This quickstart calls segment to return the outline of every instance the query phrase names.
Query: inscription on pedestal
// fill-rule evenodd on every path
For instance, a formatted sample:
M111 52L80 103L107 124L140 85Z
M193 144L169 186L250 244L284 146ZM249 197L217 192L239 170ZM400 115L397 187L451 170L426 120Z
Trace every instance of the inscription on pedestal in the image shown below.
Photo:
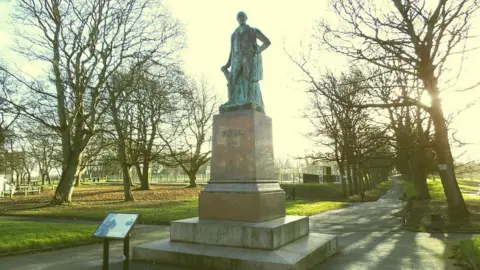
M226 180L247 181L266 180L275 180L273 161L273 152L271 123L271 119L263 114L255 111L239 111L235 112L226 113L214 116L212 146L212 160L211 181L222 181Z
M227 129L222 131L221 136L222 138L226 138L226 145L237 147L240 146L241 139L240 137L244 135L243 131L240 129L229 128Z
M222 136L225 137L232 137L244 135L245 134L241 131L243 130L237 129L230 129L222 131Z

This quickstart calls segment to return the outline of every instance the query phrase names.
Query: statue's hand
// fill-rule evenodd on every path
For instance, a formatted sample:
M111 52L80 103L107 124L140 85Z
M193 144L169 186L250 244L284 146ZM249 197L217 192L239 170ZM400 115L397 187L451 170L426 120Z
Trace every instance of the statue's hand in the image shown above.
M221 71L222 71L224 75L228 82L229 78L229 74L230 75L228 70L226 66L222 66Z

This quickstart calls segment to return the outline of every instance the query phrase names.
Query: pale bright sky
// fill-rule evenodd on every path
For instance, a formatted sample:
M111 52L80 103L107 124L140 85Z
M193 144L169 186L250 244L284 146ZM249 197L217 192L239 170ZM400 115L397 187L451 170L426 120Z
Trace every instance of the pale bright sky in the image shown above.
M195 76L204 76L214 88L223 104L227 97L226 81L219 68L227 62L230 45L230 36L237 26L236 15L238 11L243 10L248 14L248 24L259 29L272 41L272 45L263 53L264 79L260 82L267 115L273 119L273 132L275 156L300 155L312 149L311 144L301 134L311 129L308 122L301 119L301 111L307 104L307 97L304 92L305 86L295 81L302 77L298 69L290 60L284 51L284 40L286 49L294 54L302 50L300 44L308 45L315 21L329 16L328 12L327 1L311 0L282 1L250 0L228 1L224 0L167 0L163 2L176 18L185 24L188 48L182 53L186 71ZM480 106L478 105L460 116L452 127L458 129L457 137L476 144L469 147L469 153L464 159L480 159L480 136L478 136L479 127L477 118L480 114ZM8 14L11 10L11 4L4 0L0 0L0 57L7 59L10 54L5 50L11 42L8 26ZM479 96L480 89L464 94L452 93L444 96L444 107L447 113L462 108L464 104ZM476 53L464 62L462 85L478 82L478 63L480 63L480 53ZM332 54L325 54L317 65L336 70L348 67L344 59ZM473 31L480 36L480 27Z

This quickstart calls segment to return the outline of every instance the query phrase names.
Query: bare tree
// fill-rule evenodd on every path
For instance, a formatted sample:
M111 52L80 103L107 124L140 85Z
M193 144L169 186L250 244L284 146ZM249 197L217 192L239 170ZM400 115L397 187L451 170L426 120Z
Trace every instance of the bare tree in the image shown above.
M134 157L134 165L140 180L141 185L140 190L149 190L149 172L152 162L161 158L161 154L166 148L165 144L160 140L158 140L158 134L162 133L166 123L168 123L173 112L180 109L178 104L185 89L185 83L184 74L175 66L173 65L162 72L156 72L156 76L149 75L145 72L136 75L138 83L131 97L135 105L131 113L135 115L131 126L136 133L130 132L128 138L129 146L127 150L132 158Z
M412 104L412 106L407 105L398 107L388 106L385 109L388 114L389 123L389 127L393 134L393 141L391 145L396 149L396 163L397 169L401 172L405 179L414 181L417 197L419 199L429 199L430 197L427 182L427 171L432 156L426 154L432 149L433 143L433 139L430 135L432 122L429 114L419 107ZM418 80L398 71L390 71L380 68L376 68L366 72L368 79L366 82L371 104L398 104L403 100L420 100L424 90L418 87Z
M107 140L105 131L101 132L96 132L80 155L76 173L75 176L75 186L79 186L83 175L87 168L97 161L101 152L113 142Z
M51 185L50 172L53 168L55 162L59 157L61 153L60 147L60 143L56 134L46 127L38 123L25 118L21 118L17 125L19 133L22 134L22 144L24 149L27 148L34 161L29 163L36 168L37 168L43 185L44 185L46 180Z
M19 187L21 178L24 172L23 161L24 157L24 153L20 149L19 145L20 137L11 129L5 133L4 150L4 160L7 168L11 175L12 182L16 182Z
M339 22L337 26L333 26L325 21L320 24L319 38L329 49L347 56L355 60L372 64L393 71L398 71L420 80L431 98L431 106L425 106L414 100L403 100L394 104L365 104L376 107L382 107L412 105L419 106L430 114L435 133L435 150L440 166L440 175L447 199L449 209L451 213L460 216L469 215L456 180L446 121L441 104L438 80L444 76L446 60L454 53L464 53L465 45L469 37L468 33L471 15L478 10L478 2L470 0L440 0L435 4L424 1L409 1L393 0L389 3L378 4L372 0L329 0Z
M196 187L196 175L201 166L211 160L211 149L205 149L205 144L208 140L208 135L211 131L213 114L217 108L218 104L216 97L210 93L211 91L206 81L202 80L199 84L193 80L188 87L188 91L184 95L184 101L182 104L184 107L183 115L178 116L185 119L180 122L174 121L170 134L158 134L166 146L166 154L164 158L163 163L168 166L178 166L189 176L189 187Z
M57 132L62 141L62 175L54 196L52 203L59 204L70 202L79 161L81 154L94 134L110 104L104 85L114 73L132 58L150 59L161 63L168 59L177 49L178 36L182 34L179 23L171 18L166 10L157 0L121 0L117 1L101 0L67 0L63 1L57 0L42 1L36 0L19 0L16 7L15 22L28 27L19 29L17 35L22 39L18 44L17 52L35 60L42 62L49 67L48 80L43 81L28 79L20 74L8 71L10 75L21 81L28 94L17 107L24 114Z
M138 63L125 73L118 72L108 85L109 96L113 103L110 109L112 117L112 123L115 128L119 159L123 171L124 183L131 182L129 171L132 166L136 168L141 184L140 189L149 190L149 170L151 162L158 157L161 147L155 139L161 131L162 123L166 122L171 112L176 109L175 97L182 92L182 76L175 65L168 66L159 70L158 67L145 65ZM126 200L134 198L129 193L129 184L125 184ZM153 77L152 73L158 74Z
M17 85L13 78L5 71L5 65L0 61L0 145L4 145L6 137L9 133L10 135L14 134L10 132L17 120L20 115L16 109L10 103L11 95L15 92Z
M125 132L128 128L128 125L124 118L131 118L130 113L131 103L126 102L127 100L122 98L126 92L124 92L130 83L128 76L125 80L119 73L116 76L112 77L111 81L108 85L110 99L112 102L112 106L110 106L110 112L111 110L113 124L116 132L117 149L118 157L122 171L124 187L124 201L134 201L134 199L131 188L131 179L129 171L132 165L127 156L127 141ZM128 103L128 107L124 105Z

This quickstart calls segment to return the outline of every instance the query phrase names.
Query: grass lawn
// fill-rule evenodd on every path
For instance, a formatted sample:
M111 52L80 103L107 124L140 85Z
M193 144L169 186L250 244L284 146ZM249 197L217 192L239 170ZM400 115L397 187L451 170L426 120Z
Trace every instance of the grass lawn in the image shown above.
M58 246L90 242L96 241L91 237L97 226L98 225L72 224L56 223L21 221L0 220L0 254L9 253L24 250L47 248Z
M478 270L479 267L480 269L480 236L475 238L465 240L461 240L460 245L460 247L463 253L469 257L476 266Z
M294 201L287 201L286 203L287 211L286 209L287 215L303 215L308 216L319 213L323 212L337 209L347 207L350 205L344 202L336 202L322 201L316 202L301 200L296 200Z
M72 197L73 204L62 206L51 206L49 203L53 195L54 191L45 191L37 195L31 195L27 197L21 196L17 196L0 200L0 215L38 216L56 218L62 218L92 220L97 221L103 220L108 212L133 212L142 214L139 223L150 224L168 224L173 220L197 216L197 202L198 194L202 188L186 188L179 186L154 186L152 190L144 191L133 191L135 202L123 202L123 190L121 185L101 185L97 186L89 185L76 188Z
M135 202L123 202L123 193L122 186L114 185L87 185L75 189L72 199L73 204L64 206L51 206L49 203L54 191L48 190L36 195L22 196L0 199L0 215L36 216L58 218L78 219L99 221L103 220L108 212L128 212L141 213L141 217L138 223L149 224L162 224L167 225L174 220L198 216L197 205L198 194L203 187L190 189L179 186L153 186L151 191L133 191ZM287 201L287 213L291 215L310 215L349 206L346 201L337 201L323 200L318 199L314 201L306 200Z
M471 214L468 218L461 219L457 218L449 218L446 200L441 182L438 178L436 181L431 180L427 181L431 197L431 200L415 200L412 209L407 217L407 229L414 231L427 231L432 232L436 231L455 232L473 232L480 233L480 197L471 193L471 191L477 189L480 181L459 179L458 182L463 194L464 199ZM444 224L439 224L432 226L431 217L432 212L442 214L445 220ZM405 191L408 198L415 196L415 190L412 182L406 182L405 187Z

